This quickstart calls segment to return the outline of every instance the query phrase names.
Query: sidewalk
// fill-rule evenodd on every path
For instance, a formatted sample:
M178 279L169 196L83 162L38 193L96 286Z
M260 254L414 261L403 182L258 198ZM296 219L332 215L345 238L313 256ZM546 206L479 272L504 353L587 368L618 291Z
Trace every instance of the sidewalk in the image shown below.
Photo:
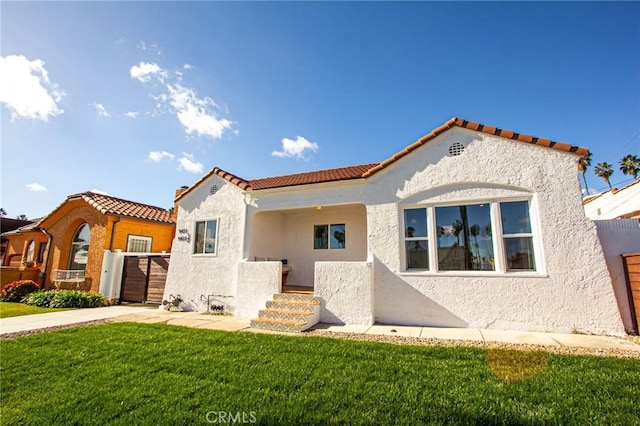
M467 341L481 344L491 342L511 344L522 344L542 346L618 350L637 352L640 358L640 345L621 337L555 333L550 333L464 328L444 328L374 324L370 326L319 324L311 329L318 334L343 333L353 335L376 336L394 336L421 339L437 339ZM9 334L70 325L100 320L109 320L120 322L159 323L196 328L229 331L254 331L249 327L250 319L227 316L210 315L194 312L170 312L147 306L111 306L102 308L83 309L15 317L0 319L0 336Z

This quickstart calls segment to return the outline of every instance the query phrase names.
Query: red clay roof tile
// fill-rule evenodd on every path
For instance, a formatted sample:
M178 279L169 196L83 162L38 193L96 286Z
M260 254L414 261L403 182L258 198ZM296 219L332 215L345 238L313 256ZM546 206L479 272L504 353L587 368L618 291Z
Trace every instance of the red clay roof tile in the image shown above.
M217 175L247 191L278 188L318 183L367 178L390 165L453 127L460 127L521 142L534 144L577 154L583 156L589 154L587 149L563 143L555 142L545 138L538 138L531 135L517 133L511 130L506 130L469 121L457 117L453 117L445 123L406 147L379 163L361 165L271 177L249 180L245 180L216 167L201 178L185 191L176 197L177 201L212 175Z

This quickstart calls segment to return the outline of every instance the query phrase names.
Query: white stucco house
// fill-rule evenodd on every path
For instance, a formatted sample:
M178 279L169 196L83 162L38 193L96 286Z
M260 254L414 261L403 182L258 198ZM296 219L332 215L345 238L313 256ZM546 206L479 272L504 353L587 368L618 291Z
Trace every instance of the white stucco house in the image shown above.
M277 329L302 325L304 313L327 323L360 324L381 323L432 326L617 334L624 332L602 249L593 224L584 214L576 164L587 149L454 118L382 162L247 181L216 167L176 196L177 228L164 298L179 294L187 309L206 311L216 302L240 317L260 318L255 324L272 325ZM304 300L304 289L312 298ZM288 298L287 290L298 291ZM304 306L317 304L312 310Z
M583 202L586 216L594 220L601 220L625 218L631 218L640 219L640 178L631 183L620 189L615 188L601 193L588 196L584 198Z

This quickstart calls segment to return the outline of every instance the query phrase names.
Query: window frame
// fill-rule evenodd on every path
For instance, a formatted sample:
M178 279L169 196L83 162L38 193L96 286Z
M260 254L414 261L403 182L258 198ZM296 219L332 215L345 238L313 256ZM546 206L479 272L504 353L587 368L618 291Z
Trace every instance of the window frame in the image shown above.
M313 224L313 250L346 250L347 235L346 228L346 222L341 223L329 223ZM344 247L337 247L331 248L331 229L335 226L342 226L344 229ZM316 243L316 227L322 227L327 226L327 233L326 248L316 248L315 241Z
M153 238L149 236L145 236L133 234L129 234L127 237L127 252L138 253L150 253L152 248L153 242ZM129 249L131 248L132 239L143 240L147 243L148 247L147 245L148 250L146 251L141 252L137 251L133 252Z
M191 246L191 255L197 257L215 257L218 255L218 251L219 229L220 221L218 217L210 218L194 220L193 227L193 243ZM207 225L205 225L209 222L215 222L215 237L214 252L212 253L196 252L197 242L198 244L197 233L197 229L198 223L205 223L203 238L206 239ZM203 242L203 251L206 245Z
M474 199L460 201L400 205L399 211L400 271L400 275L435 276L516 276L543 277L547 276L541 242L541 233L537 213L537 201L534 196L526 197L520 196L495 199ZM444 207L471 205L477 204L490 204L490 216L492 231L492 241L494 257L494 270L438 270L438 249L437 238L432 237L437 230L435 208ZM535 270L508 270L507 265L505 239L523 236L519 234L504 234L502 228L502 221L500 207L500 203L524 201L528 202L528 211L531 228L531 233L524 236L532 238L534 261ZM426 209L427 221L427 232L429 269L409 269L407 263L407 256L405 242L405 210L420 208Z

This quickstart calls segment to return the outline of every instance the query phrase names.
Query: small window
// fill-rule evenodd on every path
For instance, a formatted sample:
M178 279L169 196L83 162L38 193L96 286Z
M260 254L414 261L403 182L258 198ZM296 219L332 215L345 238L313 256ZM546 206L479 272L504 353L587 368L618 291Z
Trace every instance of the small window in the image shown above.
M37 263L43 263L44 259L44 255L46 248L47 243L45 242L40 242L38 250Z
M429 269L428 237L427 228L427 213L426 208L416 208L414 209L408 209L404 210L404 221L405 227L404 231L406 256L406 269Z
M535 261L533 243L533 236L530 219L529 210L529 203L526 201L518 201L514 202L506 202L500 203L501 218L507 266L507 270L520 271L535 271Z
M346 228L345 224L333 224L329 225L314 225L314 249L346 249Z
M129 235L128 238L127 248L127 252L146 253L151 252L152 242L152 238L150 237L133 235Z
M195 235L194 254L216 254L217 244L217 232L218 220L209 220L207 221L200 221L196 222Z

